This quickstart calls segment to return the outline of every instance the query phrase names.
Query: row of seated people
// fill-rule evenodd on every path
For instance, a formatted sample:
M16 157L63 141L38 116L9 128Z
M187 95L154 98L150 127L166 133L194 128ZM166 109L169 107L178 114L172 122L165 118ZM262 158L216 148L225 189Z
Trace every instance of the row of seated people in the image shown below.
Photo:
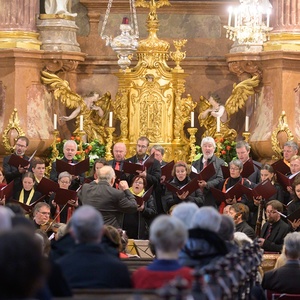
M133 202L119 202L114 193L108 201L114 213L103 211L103 207L98 207L101 197L97 191L98 187L98 179L89 184L79 192L79 203L77 199L70 200L67 208L62 211L62 206L57 205L53 199L53 193L48 200L52 208L52 216L56 217L60 212L59 218L65 223L78 205L85 202L88 194L88 203L94 205L100 212L104 213L104 219L107 224L126 229L130 238L143 239L148 238L148 229L151 222L158 213L169 212L172 206L182 202L195 202L198 206L209 205L216 207L219 200L215 198L212 192L213 187L225 191L239 183L249 187L254 187L260 179L265 180L267 176L276 187L276 194L265 200L276 199L283 203L282 190L274 180L274 172L270 166L263 166L260 171L255 163L254 166L255 171L247 178L242 178L243 165L249 158L249 145L244 142L239 142L236 149L239 159L232 161L229 166L229 177L223 180L221 167L225 163L214 155L215 145L213 138L208 137L203 139L201 144L203 154L200 159L194 162L192 168L198 173L209 164L214 164L215 174L208 180L198 180L198 188L191 193L187 191L183 193L171 191L162 184L163 179L160 172L159 164L163 164L162 158L163 152L160 147L154 147L150 150L158 159L146 170L140 171L136 178L132 173L126 181L131 183L131 193L128 193L129 187L125 181L113 184L123 191L122 196L133 199L132 195L141 196L150 185L154 187L153 197L139 205ZM8 156L3 163L7 181L14 179L14 198L24 203L32 203L40 195L32 189L35 177L37 182L41 180L46 165L40 161L35 161L32 166L33 176L27 169L20 166L17 168L10 165ZM60 188L77 189L83 181L85 175L73 176L64 172L59 174L56 171L56 162L53 162L50 178L58 181ZM232 204L238 202L246 204L249 208L251 217L249 221L253 228L257 222L257 214L261 197L250 199L243 195L238 199L224 199L219 208L222 214L222 204ZM184 162L178 162L174 165L172 173L173 179L169 182L178 188L185 186L190 181L188 165ZM136 155L126 161L137 163L140 158L143 162L149 157L146 153L150 141L145 137L141 137L137 142ZM108 163L118 170L122 170L122 165L126 151L125 144L118 143L113 147L114 159ZM73 141L66 141L64 148L64 161L72 162L77 149L77 144ZM21 137L17 140L15 154L24 155L28 142L25 137ZM291 158L291 173L296 174L299 160ZM290 213L297 209L297 198L295 193L295 199L288 207ZM286 153L295 153L286 149L295 149L287 143L284 147L285 162L287 158ZM111 172L109 180L105 176L103 185L108 188L113 176ZM95 164L95 175L105 162ZM294 229L299 228L297 220L292 224ZM288 187L289 192L293 195L294 190ZM23 178L20 185L18 183L23 173ZM107 191L101 191L105 197ZM284 211L279 208L279 212Z
M201 292L219 299L225 294L228 299L251 299L261 299L265 299L262 287L280 292L291 293L299 293L298 277L300 270L300 233L294 232L287 235L284 241L286 262L282 267L264 274L258 269L262 256L258 244L245 236L235 234L234 222L230 216L220 214L212 207L199 208L193 203L183 203L175 207L171 215L161 215L154 220L150 227L150 243L156 258L146 267L141 267L130 274L126 265L120 257L117 238L111 238L116 230L113 226L109 231L104 224L104 220L100 212L90 205L83 205L75 211L64 235L52 243L49 257L49 245L43 233L38 231L38 238L34 232L34 228L29 219L12 213L9 208L0 207L0 265L2 271L0 277L0 299L20 299L32 297L36 299L51 299L51 296L70 296L73 289L112 289L127 288L157 290L179 276L186 281L185 288L191 289L198 285L198 289L191 292ZM38 203L35 208L35 215L50 213L50 207L45 203ZM245 244L249 245L242 252L239 248ZM215 279L220 283L216 290ZM234 240L235 235L240 242Z

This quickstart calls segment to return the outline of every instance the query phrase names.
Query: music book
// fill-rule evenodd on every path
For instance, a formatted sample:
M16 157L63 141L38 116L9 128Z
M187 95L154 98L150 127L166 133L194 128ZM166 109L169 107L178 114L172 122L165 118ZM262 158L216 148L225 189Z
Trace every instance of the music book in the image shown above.
M273 185L269 179L266 180L260 183L252 189L242 185L239 183L243 192L247 196L249 200L257 197L262 196L263 199L269 199L269 198L277 193L277 190L275 186Z
M26 214L30 214L33 210L35 205L40 202L45 198L45 195L43 195L43 196L39 198L39 199L32 203L28 205L17 200L13 199L12 198L9 202L18 204L23 208L26 213Z
M280 160L279 160L275 162L271 165L276 173L279 172L283 174L285 174L285 175L290 173L290 167L285 163L283 159L282 159Z
M36 188L36 190L42 193L43 195L48 196L50 192L56 192L59 187L58 183L55 182L45 177L43 177L39 183Z
M145 258L153 259L154 257L153 253L151 251L149 244L149 240L134 240L134 244L136 249L137 254L141 257L140 258L146 259Z
M72 175L74 175L76 176L81 174L89 170L90 167L89 162L89 158L86 158L86 159L75 164L66 162L63 160L56 160L56 169L58 173L60 173L66 171Z
M179 188L168 182L164 182L165 185L168 190L175 194L177 193L180 195L181 195L187 191L188 191L188 193L187 197L199 188L198 183L198 182L197 178L195 178L193 179L185 185L180 188Z
M226 191L227 192L224 192L216 188L212 187L211 187L210 191L211 190L213 196L217 202L219 204L223 202L227 202L224 200L229 199L233 199L235 195L236 199L237 199L241 197L244 193L242 189L241 188L241 184L237 183Z
M59 188L56 192L55 196L54 201L55 202L58 204L63 206L64 205L70 200L76 200L77 198L77 191L72 190L64 189Z
M292 222L295 220L300 219L300 208L298 209L289 215L288 214L287 219L291 221Z
M285 175L278 171L277 174L277 180L280 185L281 185L286 191L288 186L292 186L293 182L294 182L295 178L299 173L299 172L295 174L288 176Z
M140 197L136 195L134 195L137 203L140 207L143 203L144 202L148 201L148 199L149 199L151 195L153 190L153 186L152 186Z
M11 181L10 183L1 187L0 192L0 199L3 199L5 197L6 200L9 200L12 196L13 195L14 181Z
M164 176L165 177L165 181L169 181L172 177L172 171L175 163L173 159L172 161L161 167L161 176Z
M124 161L123 164L123 171L124 173L133 174L138 173L135 171L144 171L147 167L147 169L153 164L154 160L154 152L152 155L148 156L148 158L142 163L144 164L135 163Z
M254 166L252 159L250 159L243 164L243 169L241 173L241 175L243 178L247 178L255 171ZM221 166L221 168L223 175L224 179L225 179L231 176L230 175L229 166Z
M28 166L30 163L30 161L19 156L14 154L11 154L10 158L9 159L8 164L17 168L20 166L24 168Z
M207 181L216 173L215 170L213 163L209 163L200 173L191 172L190 177L191 179L196 178L198 180L202 180Z

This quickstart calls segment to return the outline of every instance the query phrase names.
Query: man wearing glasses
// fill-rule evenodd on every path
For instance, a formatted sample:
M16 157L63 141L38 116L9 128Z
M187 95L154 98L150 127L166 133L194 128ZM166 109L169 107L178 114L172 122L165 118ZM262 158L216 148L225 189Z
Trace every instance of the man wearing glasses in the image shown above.
M153 184L154 188L156 188L160 182L161 174L160 164L158 160L154 159L154 161L152 165L147 169L147 168L143 171L142 172L138 170L137 169L136 174L131 174L129 178L129 184L131 187L133 177L138 173L140 177L146 178L147 184L147 188L151 187ZM149 156L147 152L149 145L150 142L148 138L143 136L144 137L140 137L137 141L136 150L136 155L135 155L125 161L133 163L138 164L143 164L144 162Z
M11 155L4 157L3 162L3 168L5 176L7 183L9 183L14 180L14 191L20 191L22 188L22 175L30 169L30 162L28 162L28 166L24 167L20 166L17 168L8 164ZM29 140L27 137L23 136L19 136L17 140L15 145L14 154L23 158L29 161L29 157L25 155L25 153L29 144Z
M33 218L34 224L38 230L41 226L42 226L48 223L50 218L50 207L47 203L41 202L35 205L33 213Z

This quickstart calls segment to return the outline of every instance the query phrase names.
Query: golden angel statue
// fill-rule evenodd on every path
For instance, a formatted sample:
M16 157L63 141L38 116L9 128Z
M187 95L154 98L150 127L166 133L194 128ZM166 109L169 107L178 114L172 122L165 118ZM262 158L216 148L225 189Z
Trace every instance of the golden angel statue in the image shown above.
M61 101L67 108L75 110L68 116L63 116L59 119L63 121L68 121L76 118L76 126L77 128L74 133L75 135L79 129L79 116L83 114L83 128L87 135L88 142L89 141L96 139L102 144L104 144L105 134L104 128L107 122L111 104L111 96L109 92L105 93L101 98L99 93L94 92L84 97L82 97L71 90L68 81L61 79L57 75L42 71L41 79L44 84L48 85L53 92L54 98Z
M200 97L199 114L198 118L200 126L204 126L206 130L202 136L212 136L214 137L217 131L217 118L220 118L220 132L222 137L232 141L236 139L237 133L234 129L230 129L229 126L230 116L235 113L244 106L249 96L253 95L255 93L254 88L259 85L259 80L257 76L253 76L253 77L245 80L237 84L234 84L231 96L226 101L225 105L220 104L218 97L210 96L208 100L202 96Z

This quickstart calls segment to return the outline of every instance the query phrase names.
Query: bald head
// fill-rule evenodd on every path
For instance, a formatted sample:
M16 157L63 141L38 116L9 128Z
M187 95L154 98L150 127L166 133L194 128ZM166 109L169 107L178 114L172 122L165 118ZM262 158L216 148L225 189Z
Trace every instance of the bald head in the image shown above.
M119 142L115 144L113 148L113 155L115 160L118 161L123 161L125 158L127 152L126 145L123 143Z
M97 170L97 177L99 181L106 181L111 185L115 184L114 183L115 178L115 174L114 169L110 166L103 166L103 167Z

